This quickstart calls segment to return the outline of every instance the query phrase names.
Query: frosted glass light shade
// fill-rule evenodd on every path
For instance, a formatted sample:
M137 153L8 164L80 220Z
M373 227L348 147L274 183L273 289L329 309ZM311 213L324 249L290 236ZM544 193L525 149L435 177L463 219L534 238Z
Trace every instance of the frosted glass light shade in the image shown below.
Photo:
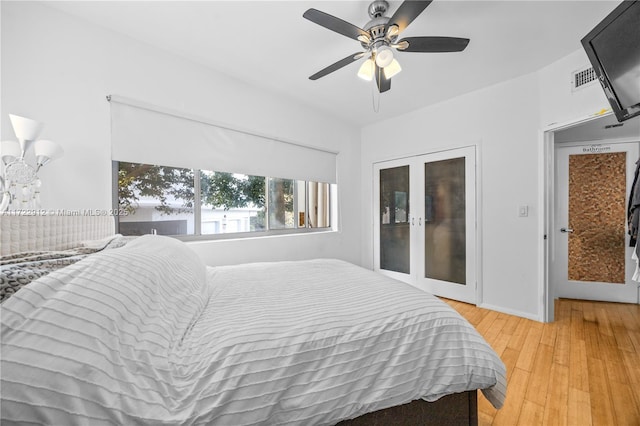
M61 146L57 143L53 141L49 140L37 140L34 144L34 152L36 157L37 165L42 166L53 160L62 156L64 152Z
M394 76L398 74L402 69L399 63L396 59L393 59L391 63L386 67L383 69L385 77L388 79L390 79Z
M27 118L11 114L9 114L13 129L15 134L19 141L32 141L36 139L40 133L43 127L43 123Z
M362 64L358 72L358 77L366 81L370 81L373 79L374 71L374 64L373 60L369 58Z
M379 67L384 68L388 66L394 60L394 56L393 51L390 47L386 46L382 46L377 49L376 54L376 60L375 58L376 63Z
M5 165L13 161L21 156L21 150L19 142L11 140L5 141L0 141L0 154L2 161Z

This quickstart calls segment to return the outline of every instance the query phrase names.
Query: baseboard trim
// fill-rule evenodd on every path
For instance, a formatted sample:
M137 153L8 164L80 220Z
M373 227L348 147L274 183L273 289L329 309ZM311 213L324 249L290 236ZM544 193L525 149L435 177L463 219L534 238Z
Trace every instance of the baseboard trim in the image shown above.
M491 310L503 313L520 317L532 320L539 322L544 322L538 315L502 307L484 303L477 305L477 307Z

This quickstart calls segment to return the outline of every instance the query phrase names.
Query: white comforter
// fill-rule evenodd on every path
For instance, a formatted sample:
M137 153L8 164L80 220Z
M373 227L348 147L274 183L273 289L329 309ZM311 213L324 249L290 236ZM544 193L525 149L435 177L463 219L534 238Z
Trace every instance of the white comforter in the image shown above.
M479 388L497 408L502 405L506 388L505 367L496 354L468 322L439 299L407 285L341 261L321 260L240 265L206 269L186 245L165 237L149 236L140 238L122 248L97 254L31 283L1 306L1 424L36 422L48 424L265 424L328 424L420 398L434 400L446 394Z

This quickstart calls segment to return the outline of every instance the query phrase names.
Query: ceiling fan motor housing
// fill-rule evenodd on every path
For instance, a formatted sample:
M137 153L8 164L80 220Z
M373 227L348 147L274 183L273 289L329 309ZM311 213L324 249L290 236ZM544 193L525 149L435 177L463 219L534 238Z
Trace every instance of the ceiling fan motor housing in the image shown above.
M369 17L373 19L384 15L388 9L389 5L387 1L382 0L378 0L373 2L369 5L368 11Z
M383 0L378 0L373 2L369 5L368 12L371 20L362 28L369 33L371 37L369 43L361 42L362 47L368 50L374 50L381 45L388 45L394 41L392 39L384 40L387 35L387 25L390 18L383 15L387 12L389 6L388 2Z
M373 41L380 38L384 38L386 30L386 25L390 18L382 16L373 19L366 24L363 29L371 34Z

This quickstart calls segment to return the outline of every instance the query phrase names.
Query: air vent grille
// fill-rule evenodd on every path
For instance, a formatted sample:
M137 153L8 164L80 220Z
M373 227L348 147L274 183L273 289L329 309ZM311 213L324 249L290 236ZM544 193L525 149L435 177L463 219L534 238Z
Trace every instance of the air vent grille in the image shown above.
M572 89L575 90L579 89L597 80L597 76L593 68L594 67L590 67L585 69L580 70L573 73L572 85Z

